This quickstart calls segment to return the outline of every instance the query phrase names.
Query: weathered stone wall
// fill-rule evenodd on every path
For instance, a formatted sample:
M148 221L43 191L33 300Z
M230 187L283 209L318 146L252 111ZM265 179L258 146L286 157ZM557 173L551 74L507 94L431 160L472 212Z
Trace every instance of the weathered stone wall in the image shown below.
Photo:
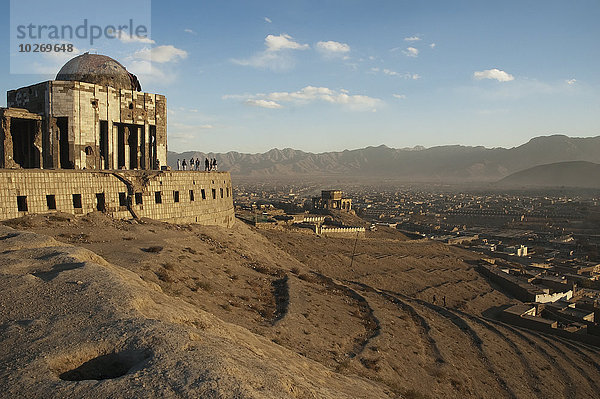
M326 235L350 235L355 236L358 234L364 236L366 231L364 227L317 227L317 234Z
M150 169L154 167L151 157L153 153L161 166L167 165L167 109L166 98L161 95L122 89L118 90L111 87L73 81L50 81L10 91L7 95L8 107L19 107L44 116L44 136L46 140L44 159L44 168L109 169ZM68 118L68 130L69 162L60 163L58 140L60 135L56 123L56 118ZM100 154L101 120L108 123L107 162L102 164ZM120 137L118 124L128 125L127 136L123 141L123 159L120 165L118 150ZM129 137L130 132L137 137L135 147L131 153ZM151 147L153 141L150 134L155 131L155 152ZM136 154L137 162L130 163L131 154Z
M63 212L73 214L84 214L102 209L108 214L116 218L144 217L176 223L194 223L231 227L235 220L231 179L229 172L157 171L94 171L60 170L16 170L0 169L0 221L35 213ZM104 206L98 201L98 194L104 197ZM80 205L75 197L80 196ZM56 209L50 209L54 203ZM160 203L156 202L160 195Z

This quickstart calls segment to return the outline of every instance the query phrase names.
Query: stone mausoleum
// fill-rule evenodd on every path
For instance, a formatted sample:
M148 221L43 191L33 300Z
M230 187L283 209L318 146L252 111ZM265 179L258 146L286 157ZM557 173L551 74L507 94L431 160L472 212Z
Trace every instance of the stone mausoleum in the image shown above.
M349 212L351 209L351 204L352 200L349 198L343 198L343 192L340 190L323 190L321 193L321 197L313 197L313 208L318 209L335 209Z
M96 210L108 213L115 217L147 217L160 220L231 226L234 222L231 178L228 172L169 171L167 167L167 103L163 95L142 92L139 80L118 62L107 56L87 53L69 60L57 74L56 79L9 91L7 95L7 108L0 108L0 219L14 218L30 213L62 212L81 214Z

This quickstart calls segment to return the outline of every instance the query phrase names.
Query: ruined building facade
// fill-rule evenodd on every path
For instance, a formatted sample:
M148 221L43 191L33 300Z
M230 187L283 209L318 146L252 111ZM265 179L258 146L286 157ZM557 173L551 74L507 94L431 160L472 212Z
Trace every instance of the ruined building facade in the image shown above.
M57 79L10 91L7 95L8 109L0 109L0 140L3 150L0 156L0 168L86 169L99 170L126 169L160 169L160 165L166 165L167 143L167 111L166 98L161 95L141 92L139 82L122 65L107 56L84 54L68 62L57 75Z
M161 95L142 92L140 82L118 62L109 57L86 53L67 62L54 80L8 91L8 108L0 108L0 220L19 217L31 213L63 212L77 214L100 211L119 218L142 217L181 223L195 223L230 226L234 223L233 194L230 173L224 172L169 171L167 166L167 99Z
M313 197L313 209L335 209L348 212L351 210L351 206L352 200L349 198L343 198L343 192L340 190L323 190L321 193L321 197Z

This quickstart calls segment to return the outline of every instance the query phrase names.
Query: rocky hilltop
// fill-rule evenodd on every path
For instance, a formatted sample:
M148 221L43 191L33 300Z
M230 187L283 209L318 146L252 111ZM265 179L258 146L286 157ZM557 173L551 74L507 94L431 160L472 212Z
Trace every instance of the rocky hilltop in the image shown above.
M364 379L347 377L329 370L324 366L238 326L223 321L196 306L164 293L159 285L143 279L133 272L111 264L89 250L59 242L49 237L0 227L3 253L0 260L1 343L0 347L2 396L14 398L85 397L90 398L189 397L222 398L273 398L290 397L353 398L387 397L390 390L379 384Z
M132 221L116 220L94 213L81 217L57 214L27 217L4 222L0 229L0 382L4 396L13 398L82 397L96 398L181 397L231 398L466 398L593 398L600 389L600 355L597 348L497 322L494 313L502 307L519 302L499 291L475 270L478 254L429 240L410 240L393 229L382 228L361 238L322 238L290 230L262 231L238 222L231 228L169 224L148 220Z

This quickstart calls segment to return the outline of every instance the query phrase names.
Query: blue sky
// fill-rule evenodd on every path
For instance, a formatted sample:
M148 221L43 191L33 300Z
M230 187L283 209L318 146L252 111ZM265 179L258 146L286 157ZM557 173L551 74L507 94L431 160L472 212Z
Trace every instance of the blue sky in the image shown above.
M430 146L456 144L512 147L539 135L560 134L583 137L600 135L600 1L379 1L375 0L267 1L172 1L151 3L151 38L139 42L77 43L77 51L94 51L113 56L139 77L144 91L166 94L169 108L169 150L262 152L272 148L293 148L318 152L385 144L392 147ZM53 75L11 73L9 56L13 50L8 39L0 43L6 56L0 67L0 89L6 90L53 78ZM96 10L59 6L66 0L51 3L61 10L77 10L66 14L75 24L81 16ZM71 55L44 58L44 72L56 71ZM143 20L150 8L127 11ZM49 12L30 6L39 18L46 17ZM8 25L8 1L0 21ZM98 5L106 17L107 2Z

